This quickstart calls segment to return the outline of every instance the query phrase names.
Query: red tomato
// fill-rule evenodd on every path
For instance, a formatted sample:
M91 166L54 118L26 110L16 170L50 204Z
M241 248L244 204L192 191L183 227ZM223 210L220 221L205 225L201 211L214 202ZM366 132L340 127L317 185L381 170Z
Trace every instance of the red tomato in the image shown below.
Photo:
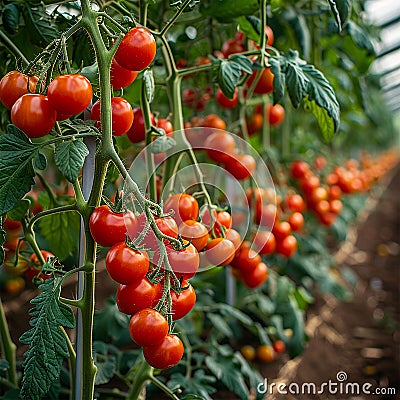
M179 226L183 221L192 220L197 220L199 213L199 206L197 201L192 195L185 193L178 193L172 195L168 197L164 204L164 212L167 213L174 212L173 217Z
M301 179L306 177L310 172L309 166L306 162L297 160L298 161L293 161L290 167L290 173L293 178L297 179Z
M288 221L291 227L292 231L298 231L302 229L304 225L304 219L303 215L299 212L294 212L289 216Z
M119 136L124 134L128 132L133 124L134 118L134 114L130 103L121 97L114 97L111 99L112 115L112 134L115 136ZM96 121L100 121L100 99L93 104L91 112L91 119Z
M274 76L270 69L271 68L264 68L254 89L254 93L259 94L263 94L272 93L274 89L273 84ZM249 78L247 82L248 87L250 87L256 76L258 71L256 69Z
M49 85L47 91L47 96L51 105L56 111L66 115L75 115L83 112L90 103L92 99L93 92L91 83L86 77L80 74L67 74L65 75L61 75L54 79Z
M286 347L285 343L281 340L277 340L272 344L274 351L278 354L283 353L286 349Z
M222 211L217 213L216 219L214 227L214 231L216 235L221 235L222 231L226 232L228 230L232 227L232 215L225 211Z
M245 274L242 270L241 272L241 278L244 284L249 288L253 289L260 286L267 280L268 274L268 268L266 264L262 262L260 262L253 270Z
M320 178L314 175L311 175L306 177L301 181L301 188L305 195L308 196L312 193L312 191L320 185Z
M224 266L229 264L234 259L236 250L234 244L230 240L223 238L215 238L208 243L206 247L206 256L208 260L212 265L219 266Z
M276 241L275 237L273 233L268 231L259 231L255 234L254 239L254 245L256 250L262 255L267 255L272 254L275 250L276 245Z
M256 353L258 359L263 362L268 363L272 362L276 357L275 352L272 346L270 345L262 345L257 348Z
M168 259L172 270L177 275L178 279L182 279L187 280L193 277L196 273L198 271L200 259L199 260L199 255L195 247L191 243L187 247L180 251L176 251L171 246L167 246Z
M155 222L159 230L164 234L174 238L178 238L178 227L175 220L171 217L166 217L162 218L155 218ZM151 227L150 227L145 237L143 242L146 248L151 250L156 251L155 258L153 258L153 261L156 265L158 258L158 254L159 246L158 241ZM144 226L144 222L145 220L143 214L139 218L139 223L138 234Z
M225 234L225 238L231 241L233 244L236 252L239 250L242 243L242 239L239 233L239 232L234 229L228 229Z
M243 52L245 49L241 41L236 39L237 38L228 38L222 45L221 51L224 57L227 58L231 55Z
M276 253L280 254L288 258L290 257L296 252L297 248L297 242L296 238L292 235L287 236L281 240L277 241L276 248Z
M154 36L146 29L142 27L134 27L123 38L115 54L115 58L119 65L124 68L133 71L140 71L148 67L152 62L156 53L156 44Z
M261 256L257 252L252 249L245 243L243 243L231 263L231 266L238 269L242 273L248 273L254 270L261 261Z
M265 28L265 33L267 37L267 46L272 46L274 42L274 35L273 31L270 26L266 25Z
M268 121L271 126L276 126L280 125L283 121L285 116L285 111L283 107L279 104L277 104L267 107L267 109Z
M182 287L187 289L182 290L182 292L178 295L175 291L171 290L172 306L172 316L173 320L177 320L183 317L189 313L195 305L196 299L196 294L194 289L192 285L187 281L182 281Z
M209 237L208 231L206 227L201 223L194 220L187 220L180 224L179 229L179 233L182 237L184 239L191 242L196 249L200 251L205 247L208 241Z
M322 200L318 202L312 207L317 214L322 215L328 213L330 209L330 205L328 201L326 200Z
M172 334L168 334L159 345L151 346L143 346L143 353L146 360L153 368L164 369L170 368L178 364L182 357L184 352L184 347L182 342L178 336Z
M203 119L202 124L205 128L206 127L217 129L224 130L226 129L226 125L225 121L215 114L209 114Z
M338 200L340 199L342 195L342 191L338 185L332 185L329 189L328 191L329 195L329 199L332 200L336 199Z
M330 203L330 211L337 215L338 214L342 211L343 205L341 201L342 200L336 199L332 199L334 200L330 200L329 205Z
M217 102L220 106L224 108L229 109L237 107L238 103L238 89L236 88L233 95L232 99L226 97L220 88L219 87L217 91L215 97Z
M134 118L133 123L130 129L128 130L127 135L129 140L133 143L138 143L144 140L145 140L146 133L144 120L143 113L141 109L142 108L135 108L133 111L134 114ZM154 116L152 113L151 115L151 122L154 126L155 122Z
M130 210L126 214L113 212L108 205L103 205L96 208L92 213L90 217L89 224L90 231L95 241L104 247L110 247L117 243L125 241L127 232L132 232L137 230L137 225L138 223L135 215Z
M310 194L309 193L308 201L312 203L317 203L323 200L327 200L328 198L328 192L326 188L322 187L317 187L313 189L312 190Z
M156 310L149 308L145 308L134 314L130 319L129 330L130 335L133 341L140 346L152 346L160 344L168 334L169 328L166 318Z
M156 287L145 278L128 285L124 285L120 284L117 290L116 297L116 302L119 310L125 314L132 315L143 309L152 307L157 294Z
M256 168L256 162L253 156L246 154L239 154L234 156L232 155L228 155L228 160L224 163L226 170L230 172L235 178L239 180L243 180L248 178L252 175Z
M289 210L296 212L303 212L305 209L305 203L301 195L297 194L293 194L286 197L286 204Z
M229 160L230 155L234 154L235 148L235 141L232 135L226 132L212 132L206 139L204 143L204 147L206 150L208 157L214 161L219 163L223 163Z
M144 251L135 250L127 246L125 242L120 242L112 246L107 253L106 260L106 268L112 279L121 284L129 284L142 279L146 276L150 266L148 254Z
M211 213L212 217L212 220L210 217L210 211L207 205L203 205L200 211L200 217L201 223L205 226L209 233L212 229L213 229L216 222L217 217L217 213L215 209L212 209Z
M290 234L292 230L291 225L286 221L276 221L273 227L272 231L276 239L279 241L290 235Z
M10 110L15 102L21 97L26 94L34 92L38 81L38 76L28 76L18 71L10 71L1 79L0 84L0 100L5 107Z
M13 233L22 229L22 225L20 221L16 220L11 220L7 215L4 221L3 226L3 227L7 232L11 232Z
M11 120L13 124L26 133L27 136L31 138L36 138L44 136L52 130L55 124L57 116L57 112L51 105L47 97L41 94L25 94L16 101L12 107L11 112Z
M278 217L278 211L277 207L273 204L261 204L260 202L260 204L256 206L255 218L255 222L264 227L270 229L274 226L275 221Z
M123 88L127 87L132 84L135 80L139 72L126 69L120 66L117 61L113 57L110 73L110 79L114 90L119 90Z
M332 212L327 212L323 214L319 214L319 219L323 225L327 226L331 226L334 222L336 217L336 214Z
M260 113L254 112L250 118L251 119L246 118L246 124L248 133L250 136L260 131L263 125L263 115Z
M156 127L164 130L166 135L168 135L172 133L173 131L173 126L170 120L169 120L165 118L158 118Z

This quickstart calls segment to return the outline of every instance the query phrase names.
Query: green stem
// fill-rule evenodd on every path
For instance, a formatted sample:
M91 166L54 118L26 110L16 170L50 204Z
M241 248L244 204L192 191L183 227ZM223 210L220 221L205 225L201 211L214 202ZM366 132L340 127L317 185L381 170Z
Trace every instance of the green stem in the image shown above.
M176 21L183 12L186 7L192 0L186 0L172 18L168 22L161 31L160 34L160 36L164 36L165 34L171 27Z
M17 387L16 359L16 346L12 340L10 334L6 317L5 313L1 299L0 300L0 329L1 349L2 353L9 364L9 367L7 371L8 380L13 387Z
M172 399L175 400L179 400L179 398L162 382L158 379L152 375L150 377L151 384L152 383L161 390Z
M24 55L19 49L9 38L1 29L0 31L0 39L14 56L21 59L24 64L28 65L30 63L29 62Z
M151 146L153 139L151 132L152 125L151 122L151 114L150 105L147 99L146 93L146 89L145 84L143 79L141 85L140 106L142 110L145 129L146 135L146 147L145 152L147 171L149 175L149 196L151 200L156 200L157 196L157 192L155 174L155 166L153 153L151 151Z
M77 207L76 204L68 204L70 205L65 205L54 208L47 210L42 211L33 216L30 220L28 225L28 229L32 229L34 224L40 219L53 214L64 212L77 211Z
M126 398L128 400L137 400L141 393L146 382L151 379L152 373L153 368L148 364L142 355L140 355L134 366L128 374L128 378L131 382L133 380L132 384L130 387L128 394Z

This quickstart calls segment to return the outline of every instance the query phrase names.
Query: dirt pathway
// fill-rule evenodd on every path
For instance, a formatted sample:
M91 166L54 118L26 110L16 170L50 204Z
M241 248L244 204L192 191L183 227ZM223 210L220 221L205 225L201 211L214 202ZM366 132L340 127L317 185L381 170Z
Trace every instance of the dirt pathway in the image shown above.
M267 400L349 399L353 400L400 399L400 236L400 167L391 176L387 188L380 195L379 200L370 200L365 211L361 213L357 228L350 231L348 240L336 255L337 260L342 267L350 268L358 277L352 300L348 302L339 302L329 297L321 298L308 317L307 330L310 340L306 350L300 357L285 364L278 374L273 383L287 386L269 388Z

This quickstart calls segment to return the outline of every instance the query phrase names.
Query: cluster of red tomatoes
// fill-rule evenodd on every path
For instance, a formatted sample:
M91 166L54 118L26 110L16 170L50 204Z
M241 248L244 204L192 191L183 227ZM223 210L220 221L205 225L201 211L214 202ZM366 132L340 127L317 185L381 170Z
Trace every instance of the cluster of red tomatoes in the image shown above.
M64 120L81 113L88 107L92 100L93 93L92 86L88 79L80 74L67 74L56 77L49 85L45 94L39 93L43 87L37 87L39 79L36 75L29 76L17 71L11 71L0 80L0 100L4 106L11 110L11 122L32 138L46 136L55 126L56 121ZM112 61L110 79L114 90L119 90L130 85L136 78L139 71L149 66L155 57L156 51L156 43L153 35L143 27L133 27L123 38ZM133 110L128 101L121 97L113 97L111 101L112 113L112 134L117 136L127 133L129 138L135 143L144 139L144 124L140 108ZM100 99L93 104L91 111L91 119L98 121L97 125L101 130L100 121ZM133 124L135 116L139 122Z
M275 253L285 257L290 257L297 251L297 238L291 233L301 231L303 227L304 223L303 211L305 210L305 204L301 196L295 193L288 193L283 202L278 195L275 199L274 191L266 189L258 188L256 191L248 190L247 195L247 200L249 205L254 211L254 222L259 225L259 229L254 236L254 247L261 255L270 255ZM278 206L274 204L275 200Z
M11 110L11 120L13 124L26 133L29 137L34 138L41 137L48 134L53 128L57 120L63 120L80 113L84 111L89 104L92 98L92 87L88 79L82 75L78 74L73 74L61 75L56 78L49 84L46 95L38 93L34 93L38 82L38 76L29 76L17 71L11 71L0 80L0 99L4 106Z
M338 185L337 175L333 174L327 175L324 183L321 183L321 179L319 175L311 170L309 164L304 161L295 160L291 165L290 170L291 177L296 180L306 200L307 208L315 213L322 225L331 226L342 210L343 206L341 201L342 191L342 185ZM316 171L323 169L326 163L322 157L318 157L315 162L314 169Z

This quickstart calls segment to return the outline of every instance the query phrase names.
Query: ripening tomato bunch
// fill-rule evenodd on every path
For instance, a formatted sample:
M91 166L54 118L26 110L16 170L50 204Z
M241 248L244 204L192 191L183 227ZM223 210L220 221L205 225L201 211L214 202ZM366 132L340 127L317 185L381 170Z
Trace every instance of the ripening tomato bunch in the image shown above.
M304 161L295 160L290 167L290 174L292 178L296 180L305 198L308 209L314 212L322 224L328 226L332 225L336 218L340 213L342 209L342 201L341 203L342 190L338 185L334 184L328 176L326 183L321 183L321 178L311 170L309 164ZM323 169L318 167L318 162L322 167L323 163L322 158L318 158L314 166L314 170Z
M300 195L301 204L292 199L292 196L296 200L297 196L291 195L286 198L284 202L281 201L279 196L275 196L275 190L266 188L258 188L254 190L248 189L246 194L248 205L253 211L254 217L254 223L259 227L253 237L254 249L260 254L265 256L273 254L278 254L288 258L294 255L297 249L297 238L291 233L301 231L304 224L304 218L302 213L304 210L304 202Z
M87 78L80 74L72 74L60 75L51 81L47 89L47 94L35 93L37 90L38 76L29 76L17 71L10 71L0 80L0 99L4 106L11 110L11 121L29 137L34 138L45 136L52 130L55 125L56 121L67 119L84 111L91 102L93 92L91 84Z
M286 351L286 345L284 341L278 339L274 341L271 345L262 344L256 347L256 348L251 345L245 345L241 347L240 351L244 358L249 361L253 361L256 359L263 363L269 363L277 359L279 355Z

